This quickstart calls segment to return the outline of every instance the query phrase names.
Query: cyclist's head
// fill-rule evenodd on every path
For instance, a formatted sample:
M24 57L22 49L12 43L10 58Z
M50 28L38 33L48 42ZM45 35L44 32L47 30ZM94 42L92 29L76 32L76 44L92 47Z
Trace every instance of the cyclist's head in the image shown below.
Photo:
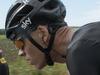
M8 12L5 25L5 29L7 38L14 41L14 42L19 49L24 47L25 45L26 47L26 48L31 46L32 43L35 47L36 47L34 50L28 53L32 55L30 56L34 56L34 52L36 54L35 52L37 52L37 56L40 57L38 53L39 53L41 54L41 57L46 58L46 63L49 65L53 65L53 62L49 54L50 50L51 51L55 36L56 31L61 27L66 25L66 22L64 20L66 14L66 10L64 5L63 4L60 0L17 0L11 7ZM43 29L44 29L46 33L48 30L48 33L50 33L49 43L48 43L46 48L44 48L42 43L44 42L43 40L40 45L39 41L38 43L37 41L41 40L40 39L36 40L38 38L37 34L39 34L34 32L38 30L38 27L42 28L44 26L40 27L41 25L45 25ZM43 63L42 60L39 60L39 62ZM26 42L30 41L31 43L30 45L30 43L26 43ZM27 51L33 50L31 49L27 49ZM28 41L24 40L22 39L27 39ZM39 49L39 50L36 50L37 49ZM44 52L44 55L42 55L43 54ZM46 26L46 30L45 28ZM33 33L33 37L32 35ZM40 52L38 51L40 50L40 51ZM32 53L33 51L33 55ZM45 37L44 38L45 40ZM35 60L35 57L34 58Z
M48 25L52 27L56 27L58 25L65 25L64 19L66 14L65 6L63 4L60 0L17 0L10 8L7 15L5 27L6 33L7 38L11 39L15 39L18 36L23 35L25 34L22 32L26 31L24 32L30 32L36 29L38 25Z

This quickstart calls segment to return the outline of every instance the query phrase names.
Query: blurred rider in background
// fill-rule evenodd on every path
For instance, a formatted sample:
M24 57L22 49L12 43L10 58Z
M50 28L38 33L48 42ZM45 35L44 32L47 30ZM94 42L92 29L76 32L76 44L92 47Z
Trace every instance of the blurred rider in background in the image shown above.
M7 63L4 57L3 56L3 51L4 50L0 49L0 75L9 75L9 68Z

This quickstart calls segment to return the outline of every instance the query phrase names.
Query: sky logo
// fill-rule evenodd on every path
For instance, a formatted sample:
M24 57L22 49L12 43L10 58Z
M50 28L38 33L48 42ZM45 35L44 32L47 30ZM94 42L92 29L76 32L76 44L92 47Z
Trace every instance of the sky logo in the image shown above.
M28 25L32 24L32 23L29 17L24 21L23 20L21 27L24 29L26 29Z

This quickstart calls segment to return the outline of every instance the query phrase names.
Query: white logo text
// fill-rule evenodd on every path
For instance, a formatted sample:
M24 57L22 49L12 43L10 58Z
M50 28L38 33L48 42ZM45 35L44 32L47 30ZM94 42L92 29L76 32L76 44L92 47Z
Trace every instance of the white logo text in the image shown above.
M24 29L26 29L28 25L32 24L32 23L29 17L23 22L22 23L21 27Z

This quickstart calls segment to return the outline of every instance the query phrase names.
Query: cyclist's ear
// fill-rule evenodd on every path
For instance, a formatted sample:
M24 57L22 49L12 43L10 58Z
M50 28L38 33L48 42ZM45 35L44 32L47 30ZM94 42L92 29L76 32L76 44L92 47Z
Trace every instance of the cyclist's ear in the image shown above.
M49 33L47 27L42 25L39 25L37 29L39 33L39 37L46 43L48 39Z

